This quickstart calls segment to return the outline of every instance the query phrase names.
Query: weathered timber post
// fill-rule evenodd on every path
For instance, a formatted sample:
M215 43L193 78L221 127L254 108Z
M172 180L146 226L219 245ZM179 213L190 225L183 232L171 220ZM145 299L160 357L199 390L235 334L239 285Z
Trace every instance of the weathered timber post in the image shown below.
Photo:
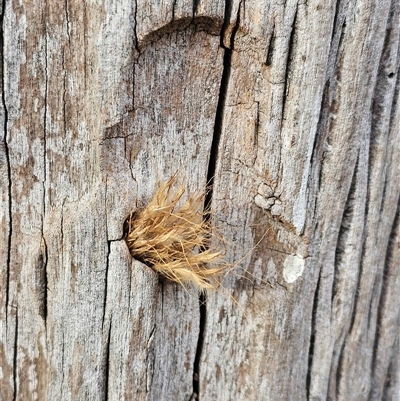
M399 332L400 311L399 193L400 189L400 109L399 96L400 2L395 0L295 0L171 1L137 0L97 1L3 0L1 7L1 49L2 93L0 117L0 400L124 400L147 401L310 400L400 400ZM152 269L131 258L123 237L123 223L131 211L148 201L158 183L176 173L191 192L204 187L209 181L213 220L227 240L227 260L236 266L218 291L199 297L196 291L160 279Z

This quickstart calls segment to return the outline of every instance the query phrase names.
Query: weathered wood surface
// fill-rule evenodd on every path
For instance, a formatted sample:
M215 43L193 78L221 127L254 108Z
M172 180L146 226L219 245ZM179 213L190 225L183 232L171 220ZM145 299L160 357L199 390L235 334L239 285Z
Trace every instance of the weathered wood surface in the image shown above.
M399 214L400 174L399 33L400 4L397 0L289 1L178 1L58 2L5 0L2 4L2 81L0 161L0 400L203 400L398 400L400 396L400 275ZM216 222L228 240L228 260L240 262L218 292L207 295L207 302L200 307L196 291L157 280L155 272L130 257L122 237L123 222L131 210L148 200L158 181L178 172L191 190L202 188L212 175L212 203Z

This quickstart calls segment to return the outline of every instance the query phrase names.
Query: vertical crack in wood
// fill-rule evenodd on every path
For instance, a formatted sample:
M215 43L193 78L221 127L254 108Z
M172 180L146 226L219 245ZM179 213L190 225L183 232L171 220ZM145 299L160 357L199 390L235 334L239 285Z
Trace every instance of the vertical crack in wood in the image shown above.
M83 29L83 60L88 60L88 56L87 52L89 43L88 24L88 19L87 15L88 15L86 6L91 7L91 5L87 4L84 0L83 5L82 25ZM86 93L88 89L87 82L90 81L90 73L88 72L89 68L91 68L88 63L85 62L83 67L83 71L84 73L82 77L83 79L83 92Z
M399 46L397 52L398 58L396 68L397 66L397 71L395 71L395 74L397 74L397 77L393 95L393 99L390 117L389 122L389 127L393 127L395 122L394 121L395 117L396 119L397 104L400 98L400 45L400 40L399 42ZM390 77L393 79L394 75Z
M259 101L255 101L255 102L257 106L257 111L256 115L254 132L253 147L253 152L256 156L257 153L259 137L260 125L260 103ZM256 159L254 159L253 162L253 166L255 165Z
M66 20L67 33L68 41L69 45L71 45L70 28L70 20L68 6L68 0L65 0L64 3L65 12Z
M48 88L48 46L47 29L47 25L46 21L49 19L45 16L44 30L45 46L45 77L44 100L44 105L43 128L43 205L42 228L42 234L43 232L43 223L44 217L46 210L45 206L46 206L45 200L46 192L47 168L46 164L47 158L47 145L46 141L47 131L47 122Z
M385 204L385 199L387 199L387 193L386 193L389 188L390 191L390 182L388 182L389 177L387 176L389 175L387 169L384 174L383 180L384 182L383 186L382 193L381 201L379 211L379 215L381 215L381 216L385 214L384 208Z
M154 352L152 349L152 345L154 334L156 330L156 325L154 321L154 324L148 337L146 347L147 352L146 353L146 358L145 362L146 368L145 375L146 389L146 393L149 393L151 389L151 384L153 380L154 372L154 367L155 363Z
M177 0L173 0L172 5L172 21L176 20L175 19L175 14L176 4Z
M341 7L341 1L343 0L337 0L335 6L335 14L334 16L332 29L331 38L330 44L334 43L334 38L337 32L336 27L337 26L340 15Z
M193 0L193 16L192 18L194 19L197 13L199 4L200 2L200 0Z
M218 157L220 141L223 123L223 116L231 70L231 62L235 37L239 27L240 21L240 17L241 3L240 3L235 27L232 32L230 43L230 49L223 46L223 37L227 26L225 22L230 19L230 15L231 9L227 7L224 24L221 31L221 47L225 48L223 64L223 70L221 80L219 95L215 119L213 136L210 153L207 175L207 182L210 188L206 195L205 202L205 210L207 211L210 209L211 205L213 191L214 177L216 169L216 165Z
M283 124L287 96L289 89L290 82L294 53L296 45L296 37L295 35L296 31L296 27L298 8L298 4L296 4L296 10L295 12L290 35L288 47L288 53L286 65L284 84L282 104L282 109L281 120Z
M397 74L397 79L393 79L396 66L398 70L400 53L399 30L395 27L399 17L400 9L398 6L394 7L394 0L393 0L391 6L386 25L386 32L379 63L378 73L372 98L371 121L370 155L372 162L376 157L376 148L375 144L381 143L385 148L387 154L386 158L390 160L390 154L393 152L389 145L391 138L390 130L393 125L393 119L397 109L397 104L399 96L399 84L400 74ZM380 215L384 214L384 207L387 194L386 192L388 187L390 188L389 175L389 169L385 169L382 173L384 174L384 183L382 193L380 200Z
M337 81L337 82L341 83L341 73L342 65L341 58L343 51L343 44L346 31L346 25L347 27L346 18L345 16L341 22L340 20L342 27L341 25L340 33L337 50L336 52L335 69L335 77ZM336 29L333 30L336 31Z
M18 344L18 309L16 309L15 322L15 328L14 343L13 364L13 386L14 388L13 401L16 401L17 397L17 364Z
M108 333L105 356L105 366L104 370L105 374L104 381L104 401L108 401L109 395L109 380L110 360L110 351L111 333L112 321L110 318L110 322L108 332Z
M331 87L329 75L327 73L328 77L325 83L321 102L317 126L316 133L314 140L312 152L310 161L311 165L311 172L314 172L314 177L312 190L314 194L310 193L309 200L309 207L311 219L317 224L319 223L316 220L318 194L321 190L323 174L324 146L329 133L329 123L328 125L330 110L330 87Z
M2 96L1 100L4 113L4 144L5 158L7 167L8 187L8 217L9 221L8 232L7 256L6 267L6 283L5 306L5 316L6 326L7 328L8 314L8 309L10 294L9 295L10 290L11 258L12 228L12 197L11 192L12 186L10 156L9 149L7 139L8 141L8 112L5 95L5 64L4 49L5 45L4 34L4 18L5 14L6 0L2 0L2 4L0 30L1 30L0 37L1 64Z
M275 45L276 37L274 36L275 24L272 29L272 32L270 37L269 40L267 55L266 60L266 66L271 66L273 61L273 57L275 49Z
M61 382L60 396L60 400L63 400L63 392L65 377L65 335L63 330L62 333L62 338L61 357L61 373L62 377Z
M45 238L43 238L44 243L45 259L44 278L45 279L44 286L44 310L43 310L45 318L45 327L47 330L47 326L48 306L48 273L47 269L48 263L48 249L47 244L45 240Z
M359 298L361 289L361 279L363 271L363 261L365 258L366 246L365 239L363 239L362 250L359 264L359 268L356 287L354 298L353 307L352 313L350 321L349 330L348 332L351 333L353 330L357 313L357 306L359 302ZM367 219L367 211L365 215L365 219Z
M359 263L359 267L356 287L354 299L353 306L352 314L350 322L349 331L350 334L353 330L357 313L357 309L360 298L361 288L362 282L361 284L361 279L363 275L363 268L365 257L367 251L367 247L366 238L362 238L362 249ZM368 219L370 203L370 181L367 188L366 196L364 220L366 225ZM371 172L371 152L369 152L369 160L368 171L367 173L370 178ZM368 315L368 327L370 318ZM369 308L369 314L370 316L371 310Z
M398 244L400 233L400 197L397 201L397 207L387 244L381 287L377 309L373 354L371 362L371 380L372 384L368 399L372 401L379 395L384 399L394 399L398 394L400 384L398 373L400 366L399 351L399 344L400 336L393 340L391 347L391 359L385 363L379 363L378 357L383 354L380 348L385 346L385 335L386 337L386 347L388 347L387 340L388 332L387 322L388 304L393 302L390 298L390 286L393 286L393 281L397 271L396 248ZM389 152L393 151L389 146L391 132L396 123L396 118L400 89L399 59L400 55L400 42L392 37L399 35L397 25L399 10L398 4L393 0L388 17L385 39L381 55L378 77L374 92L374 100L372 108L372 139L378 131L388 132L385 145ZM385 217L385 200L390 192L391 183L388 172L386 170L383 192L379 214ZM392 316L393 324L397 324L397 331L400 324L400 315L397 311L397 317ZM389 113L389 123L386 128L384 124L387 119L386 114ZM385 114L385 106L390 108ZM397 42L397 47L392 46Z
M223 25L222 26L220 34L220 46L223 48L227 48L224 44L224 39L225 35L227 32L230 24L230 20L232 13L232 2L228 1L226 1L225 8L224 12L225 12Z
M383 204L385 200L383 196L386 192L387 179L382 156L385 153L387 161L390 159L391 149L389 146L389 140L393 113L395 108L394 105L398 101L394 97L398 92L398 87L392 81L390 76L386 75L387 66L391 63L391 51L394 50L397 61L398 57L398 47L392 49L391 44L393 41L389 39L392 35L392 20L397 21L393 8L387 17L385 39L382 46L378 68L378 72L371 104L371 112L372 116L369 140L368 185L366 199L366 221L374 220L374 208L378 205L380 212L379 220L384 219L383 208ZM375 356L377 343L379 335L379 324L380 302L385 298L382 298L383 284L386 266L385 264L382 271L376 269L373 273L375 277L370 297L367 321L367 331L375 330L375 334L373 350L373 357L371 360L372 373L376 360ZM354 325L357 304L359 300L360 279L356 294L352 320L351 331ZM384 180L384 185L377 201L375 191L378 180ZM360 271L362 268L368 244L364 240ZM385 124L389 116L390 121L389 125ZM376 311L376 321L371 321L375 314ZM380 227L380 222L377 221L376 226ZM378 303L375 302L378 296Z
M315 336L317 316L318 305L321 280L322 269L320 269L317 284L315 290L312 309L311 331L308 358L308 365L306 379L306 389L307 399L310 399L311 385L312 372L313 364L313 359L315 340Z
M398 376L400 361L399 355L400 351L399 346L399 335L395 342L394 347L394 351L387 370L383 389L382 394L382 400L395 400L395 395L397 396L400 389L400 380Z
M134 19L134 30L133 30L135 42L135 48L138 54L139 55L140 55L140 51L139 47L137 31L137 20L138 2L140 0L135 0L133 17ZM135 86L133 81L133 83L133 89ZM133 64L135 65L136 60ZM134 75L133 76L134 78Z
M130 318L131 314L131 309L132 291L132 281L133 269L128 269L129 282L128 295L128 303L129 307L128 314L128 318Z
M107 301L108 289L108 284L109 266L109 262L111 250L111 242L109 239L107 242L107 247L106 264L105 277L104 292L103 307L102 326L102 330L104 327L105 318L106 312Z
M311 171L314 171L315 183L315 195L321 190L323 172L323 162L326 143L331 129L331 122L336 111L337 103L335 100L335 94L337 89L341 66L339 58L341 54L346 24L343 9L346 5L343 4L342 0L338 0L336 4L335 14L332 29L326 75L326 80L322 97L316 134L314 140L311 162L312 166ZM310 196L310 200L314 198L314 203L311 207L313 219L315 217L318 196Z
M65 50L63 47L62 52L62 58L63 78L63 86L62 103L63 113L64 133L65 138L67 135L67 127L66 108L66 90L67 72L65 64Z
M318 191L320 191L322 182L322 174L323 170L322 165L324 150L324 144L327 138L329 131L328 127L328 123L330 104L330 78L328 78L325 83L321 104L317 126L317 132L314 138L314 141L311 159L312 171L316 171L316 177L318 177L317 185ZM317 209L314 206L314 215Z
M340 353L338 359L337 368L335 376L335 393L336 399L338 399L340 394L340 385L342 377L344 360L344 352L346 344L346 340L345 342L344 340L341 346ZM330 387L330 382L329 385Z
M356 198L355 194L356 190L358 169L360 154L359 151L353 171L352 179L342 216L336 247L334 267L334 276L332 282L331 300L333 301L336 295L341 265L348 245L347 241L349 236L349 234L354 217L354 209Z
M398 246L400 231L400 197L397 202L397 210L393 222L390 234L388 239L388 243L386 251L381 288L377 313L377 321L375 327L375 334L373 350L373 356L371 360L372 367L371 372L372 376L371 379L371 383L374 383L374 377L375 371L379 344L382 336L388 335L385 332L384 319L385 313L388 309L387 306L388 288L390 284L390 281L396 273L395 273L398 268L398 265L394 255L396 246ZM371 386L369 399L374 400L374 392L375 386ZM398 314L398 323L400 314Z
M348 249L353 246L349 241L355 218L356 204L356 192L359 180L358 180L360 157L360 152L359 150L353 170L352 178L349 190L343 211L336 247L335 256L333 278L332 282L331 299L332 313L334 313L334 301L337 294L337 290L340 280L343 281L341 277L342 271L347 268L344 260ZM344 351L346 343L346 337L341 336L339 339L335 339L335 346L333 350L333 355L336 355L337 346L336 344L340 345L340 352L337 359L333 358L330 370L328 388L328 394L335 394L336 398L339 394L340 383L342 376ZM354 309L354 294L348 292L348 297L351 297L353 307Z
M134 24L133 30L134 42L132 49L132 54L136 53L133 51L134 49L137 53L133 60L132 67L132 110L135 111L135 78L136 68L140 54L141 54L138 41L137 28L137 20L138 0L135 0L133 16ZM132 170L131 160L129 160L130 169ZM173 13L175 12L173 9ZM174 14L173 17L174 19Z
M47 272L48 252L47 245L44 236L42 236L42 241L41 248L39 256L38 265L39 273L38 271L39 277L38 285L39 287L39 314L42 318L44 322L45 330L47 327L47 315L48 309L47 305L48 277Z
M397 43L394 37L398 38L398 31L393 26L397 21L399 15L392 6L391 10L388 14L386 25L386 32L379 62L377 78L375 82L374 92L372 97L371 120L371 144L373 145L376 140L377 136L382 135L385 127L392 127L393 115L396 111L398 90L397 83L392 79L394 75L387 73L392 70L395 59L398 63L400 44L395 47L392 45ZM385 125L388 119L389 114L389 125ZM387 135L385 140L389 140L389 135Z
M161 281L159 281L160 286L161 304L161 317L164 317L164 283L161 279Z
M239 4L236 21L230 40L230 48L225 47L223 43L224 36L229 25L232 11L232 6L230 2L226 2L225 9L225 16L224 23L222 27L220 35L221 39L220 44L225 50L223 62L223 69L217 106L214 126L214 130L210 153L207 175L207 181L209 189L205 197L204 207L206 220L210 219L210 213L213 195L214 178L216 170L216 164L218 159L219 149L223 123L223 117L231 71L232 56L236 34L239 28L242 0ZM199 310L200 314L199 329L199 333L193 368L193 393L191 399L200 400L200 364L202 353L207 313L207 298L205 293L201 293L199 297Z
M42 188L43 192L42 199L42 215L41 228L43 247L41 250L41 256L42 262L40 268L42 270L39 275L43 278L40 281L40 302L40 313L44 321L45 329L47 326L47 317L48 309L47 305L48 301L47 299L48 295L47 291L48 281L47 263L48 261L48 251L46 242L44 236L44 224L46 212L46 193L47 171L47 115L48 93L48 53L47 22L48 18L45 17L44 29L45 47L45 77L44 100L43 132L43 179Z
M199 329L199 333L196 351L193 369L193 393L191 399L200 400L199 392L200 382L200 361L202 353L204 338L206 319L207 312L206 299L206 295L202 292L199 297L199 306L200 314Z

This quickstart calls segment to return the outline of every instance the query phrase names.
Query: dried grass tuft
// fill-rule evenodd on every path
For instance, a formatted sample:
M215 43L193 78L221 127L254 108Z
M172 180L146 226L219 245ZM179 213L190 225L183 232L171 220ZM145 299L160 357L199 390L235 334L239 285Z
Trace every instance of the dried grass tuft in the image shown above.
M127 220L127 227L126 242L133 257L149 266L166 278L172 281L184 285L190 283L196 286L199 290L214 289L218 287L220 283L219 277L229 266L224 260L224 252L216 248L224 242L215 235L215 228L211 226L204 210L204 203L205 191L192 194L184 204L179 203L185 192L184 187L176 182L175 176L161 185L147 206L142 210L134 212Z

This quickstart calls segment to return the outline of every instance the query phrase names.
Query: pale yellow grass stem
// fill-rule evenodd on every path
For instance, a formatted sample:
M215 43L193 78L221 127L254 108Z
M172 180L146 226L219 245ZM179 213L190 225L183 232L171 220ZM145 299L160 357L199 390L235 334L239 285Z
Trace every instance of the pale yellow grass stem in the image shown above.
M205 217L204 206L204 200L205 192L197 192L191 195L183 205L178 205L185 191L184 187L176 183L176 176L161 185L147 206L142 210L134 212L128 219L128 228L126 238L127 245L133 257L148 265L163 276L172 281L184 285L188 283L194 284L199 290L214 289L218 287L220 282L217 278L231 266L224 261L224 252L215 247L224 243L215 234L215 229Z

